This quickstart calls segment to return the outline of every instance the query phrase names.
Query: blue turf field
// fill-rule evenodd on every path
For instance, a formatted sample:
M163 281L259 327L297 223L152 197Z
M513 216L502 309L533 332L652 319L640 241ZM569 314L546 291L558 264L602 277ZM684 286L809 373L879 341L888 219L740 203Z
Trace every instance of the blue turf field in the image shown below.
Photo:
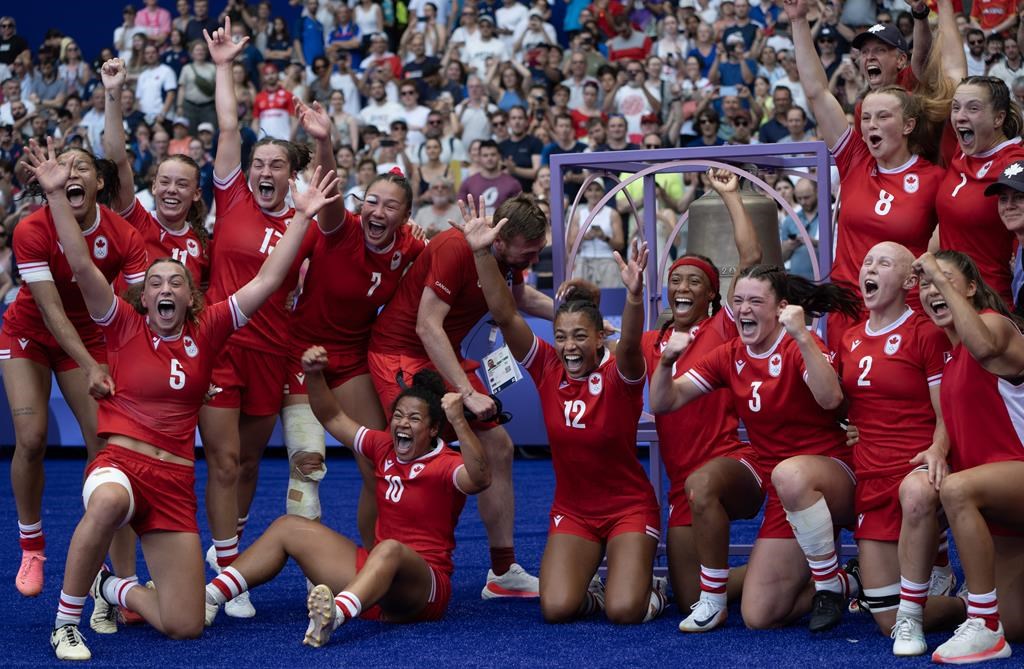
M931 666L926 657L898 660L890 655L890 640L879 635L867 615L849 615L837 630L812 638L803 627L758 633L745 630L735 608L724 630L705 635L683 635L675 630L681 614L672 606L663 618L646 625L621 629L598 619L560 626L544 625L535 602L480 601L479 594L488 565L486 538L472 499L466 506L458 532L452 604L444 622L400 627L358 620L338 630L328 648L313 650L300 644L306 623L304 578L293 564L275 581L252 591L257 618L237 621L222 614L198 641L169 641L148 627L122 628L118 635L99 636L83 625L94 658L90 666L133 667L367 667L377 665L389 667L643 667L870 667L874 669ZM85 461L77 459L47 460L44 520L48 543L47 582L41 597L24 600L12 586L19 554L14 507L9 488L9 459L0 463L4 502L0 507L0 529L5 530L0 573L0 609L6 613L0 637L0 666L56 665L48 641L60 587L65 550L81 511L80 480ZM522 563L535 574L543 548L554 481L549 460L516 460L518 556ZM328 476L321 488L326 523L354 537L358 474L354 462L332 450ZM272 456L264 462L259 490L242 548L282 510L287 461ZM757 526L750 522L734 525L733 541L750 542ZM1021 655L989 666L1022 667ZM197 472L200 500L206 467L200 461ZM944 640L946 633L928 635L931 649Z

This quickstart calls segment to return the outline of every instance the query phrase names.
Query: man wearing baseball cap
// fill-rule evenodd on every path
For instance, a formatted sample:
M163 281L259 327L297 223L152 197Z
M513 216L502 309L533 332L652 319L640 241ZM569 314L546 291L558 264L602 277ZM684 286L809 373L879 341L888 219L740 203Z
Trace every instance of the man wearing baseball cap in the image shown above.
M1018 246L1013 263L1013 273L1011 288L1014 299L1013 309L1019 314L1024 314L1024 265L1022 265L1022 251L1024 251L1024 162L1017 161L1006 167L998 180L988 186L984 191L985 195L998 197L998 212L1003 225L1017 238Z

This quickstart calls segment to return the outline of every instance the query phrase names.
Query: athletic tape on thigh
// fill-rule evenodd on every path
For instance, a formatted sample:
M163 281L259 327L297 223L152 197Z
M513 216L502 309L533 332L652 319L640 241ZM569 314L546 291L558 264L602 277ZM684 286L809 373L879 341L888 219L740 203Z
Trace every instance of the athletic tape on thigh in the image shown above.
M897 582L888 586L884 586L879 588L864 588L862 595L861 600L871 613L875 614L896 609L899 605L901 584Z
M102 485L109 483L119 485L125 489L129 498L129 509L123 521L119 524L118 528L125 526L134 517L135 505L134 494L129 480L124 472L114 467L101 467L92 471L84 483L82 493L84 508L88 509L88 504L93 492Z

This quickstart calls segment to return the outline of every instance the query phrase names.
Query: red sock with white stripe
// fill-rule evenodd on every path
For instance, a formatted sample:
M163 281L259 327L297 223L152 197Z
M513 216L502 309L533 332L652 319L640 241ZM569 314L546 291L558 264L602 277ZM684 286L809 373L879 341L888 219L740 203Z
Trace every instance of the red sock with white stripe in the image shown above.
M998 602L996 590L992 590L991 592L983 594L976 594L969 591L968 596L967 614L969 618L980 618L984 620L987 627L991 630L996 631L999 627L999 621Z
M239 536L236 535L228 539L223 540L213 539L213 544L215 549L217 564L222 570L232 564L238 556Z
M714 603L720 608L725 608L727 604L726 588L729 575L729 568L721 569L709 568L702 564L700 568L700 598Z
M23 551L43 551L45 548L45 538L42 529L42 520L31 524L24 524L18 521L19 533L19 543Z
M129 591L134 588L140 586L137 576L133 576L129 578L122 578L111 575L103 581L101 591L102 596L108 603L118 605L125 608L130 608L126 603L126 598Z
M60 596L54 627L58 628L68 624L79 625L87 596L76 597L68 595L62 589Z
M234 567L228 566L206 586L206 601L211 604L221 604L236 597L240 594L248 590L248 586L244 578Z
M355 618L359 616L362 610L362 604L360 599L354 594L348 591L342 591L335 596L336 614L336 618L334 624L335 629L345 622L348 618Z
M900 593L900 601L897 613L897 617L908 617L919 621L923 620L923 609L927 600L930 584L930 582L918 583L901 576Z

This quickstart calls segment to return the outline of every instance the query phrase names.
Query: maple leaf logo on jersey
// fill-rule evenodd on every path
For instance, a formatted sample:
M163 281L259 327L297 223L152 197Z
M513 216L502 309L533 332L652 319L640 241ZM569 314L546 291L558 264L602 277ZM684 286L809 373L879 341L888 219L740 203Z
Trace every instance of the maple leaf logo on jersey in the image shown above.
M554 523L557 528L564 517L563 515L555 515L553 518Z
M599 373L592 373L588 379L588 389L591 395L596 396L601 394L603 387L603 379Z
M186 240L186 249L189 255L196 258L199 254L199 246L196 240L190 238Z
M402 260L402 255L401 251L395 251L391 259L390 268L392 271L397 269L400 265Z
M24 338L18 338L19 343L23 351L24 350L26 349L28 344L29 344L29 340Z
M384 469L384 471L388 471L394 464L394 461L389 458L385 460Z
M987 173L992 166L993 161L991 160L982 165L982 166L978 171L976 175L978 179L984 178Z
M903 188L906 193L911 194L917 192L919 185L919 180L916 174L912 173L905 175L903 182Z
M740 375L746 363L742 360L736 360L735 362L735 366L737 374L738 375Z
M425 468L425 464L417 463L411 468L410 473L410 479L416 478Z
M100 235L94 240L93 247L93 254L96 259L103 259L107 257L108 253L108 241L104 236Z
M773 377L779 377L782 371L782 357L780 353L774 353L769 359L769 374Z
M899 334L894 334L887 339L885 344L884 351L886 355L893 355L898 352L902 339Z
M1016 176L1024 172L1024 166L1019 162L1015 162L1006 168L1003 173L1003 176L1011 178Z
M855 339L851 344L850 348L851 352L856 350L856 348L863 342L859 339Z
M192 338L188 336L183 337L183 342L185 349L186 354L191 358L195 358L198 353L198 348L196 344Z

